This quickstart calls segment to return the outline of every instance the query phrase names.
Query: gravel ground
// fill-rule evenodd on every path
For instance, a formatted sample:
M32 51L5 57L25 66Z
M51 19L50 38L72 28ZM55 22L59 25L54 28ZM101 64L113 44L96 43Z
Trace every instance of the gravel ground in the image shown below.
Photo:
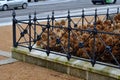
M78 78L65 74L58 72L48 69L38 66L31 64L26 63L18 61L18 62L13 63L11 64L1 65L0 68L0 80L83 80L79 78ZM7 27L0 27L0 34L1 38L0 39L0 50L6 51L9 52L11 51L12 41L12 28L9 26L5 26ZM0 59L2 59L5 57L0 56Z
M41 67L35 65L22 62L18 62L10 64L0 66L0 80L80 80L80 79L73 77L69 75L53 71L54 70L51 70Z
M10 52L11 51L12 43L12 28L8 26L4 27L0 27L0 38L1 36L0 41L0 50L6 51Z

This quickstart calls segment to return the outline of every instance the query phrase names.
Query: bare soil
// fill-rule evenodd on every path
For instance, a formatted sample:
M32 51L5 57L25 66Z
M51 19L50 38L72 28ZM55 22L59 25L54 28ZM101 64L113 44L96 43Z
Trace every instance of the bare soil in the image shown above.
M12 28L10 26L6 26L4 27L0 27L0 50L7 51L11 52L9 51L11 51L12 43Z
M80 80L80 79L73 77L69 75L58 72L56 72L52 70L51 70L41 67L35 65L22 62L16 62L16 63L4 65L0 66L0 80Z
M0 80L81 80L83 79L78 78L65 74L58 72L56 72L52 70L48 69L38 66L35 65L22 62L15 62L15 63L3 65L0 66ZM6 51L10 52L11 51L12 43L12 27L10 26L3 26L5 27L0 27L0 50ZM4 57L0 56L0 59L4 59Z

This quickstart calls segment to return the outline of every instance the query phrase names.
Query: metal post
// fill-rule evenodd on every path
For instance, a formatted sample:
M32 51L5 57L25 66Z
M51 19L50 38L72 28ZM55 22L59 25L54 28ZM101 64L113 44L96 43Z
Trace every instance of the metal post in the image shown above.
M95 9L95 13L94 20L95 18L94 25L94 29L96 27L97 17L97 9Z
M71 57L70 50L70 38L71 26L71 20L70 15L70 11L68 9L68 17L67 15L68 21L68 49L67 54L67 58L69 61Z
M107 8L106 20L110 19L109 18L109 8Z
M117 9L117 14L119 14L119 6Z
M28 46L29 50L30 52L32 49L31 42L32 44L31 39L31 24L32 26L31 19L31 15L29 13L29 24L28 22L29 28L29 48Z
M82 11L82 26L84 26L84 8Z
M47 27L46 25L47 29L48 32L47 33L48 38L47 39L47 52L46 50L47 56L49 56L50 50L49 46L50 44L49 40L50 32L50 18L48 14L47 21Z
M33 18L34 24L34 44L36 41L36 35L37 37L36 32L36 20L37 22L36 14L36 10L34 13L34 20Z
M12 20L13 30L13 47L17 47L18 44L16 42L16 25L17 21L15 17L16 17L16 14L14 9L12 14L13 18Z
M91 62L92 66L94 66L96 62L96 57L95 48L96 44L95 46L96 42L96 38L97 32L96 26L97 20L97 9L95 9L95 12L94 21L95 19L94 23L93 36L93 51L92 49L93 54L91 58Z
M53 29L55 17L54 16L54 11L52 11L52 29Z

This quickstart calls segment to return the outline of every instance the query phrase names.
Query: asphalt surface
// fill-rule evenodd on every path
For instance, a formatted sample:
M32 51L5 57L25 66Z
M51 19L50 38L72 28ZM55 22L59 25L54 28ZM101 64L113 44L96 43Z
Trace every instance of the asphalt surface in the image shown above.
M91 0L70 0L65 2L66 1L64 0L64 2L59 2L60 1L56 0L59 1L56 3L55 4L55 0L52 1L54 2L46 2L48 1L44 2L42 1L41 3L40 1L38 2L29 3L29 5L27 9L20 9L16 10L17 15L20 16L31 14L33 14L35 10L36 11L37 11L38 14L52 11L52 10L56 11L67 10L72 10L85 8L96 7L103 6L107 6L105 5L100 5L102 4L94 5L91 3ZM7 10L9 11L0 11L0 18L9 17L11 16L12 12L12 10ZM120 0L118 0L116 4L114 5L119 5L120 4ZM114 4L110 4L108 5L112 5Z
M92 4L91 0L50 0L50 1L48 0L46 1L32 2L27 5L29 5L27 9L19 9L15 10L17 15L18 19L27 19L29 14L34 14L35 10L36 11L39 17L47 17L47 15L51 14L51 13L53 10L57 12L56 14L58 15L65 14L62 12L66 11L67 12L68 10L72 10L70 11L74 10L86 8L92 8L101 7L118 5L119 6L120 4L120 0L117 0L116 4L109 4L103 5L99 4L95 5ZM12 24L12 14L13 10L9 10L5 11L0 11L0 25Z

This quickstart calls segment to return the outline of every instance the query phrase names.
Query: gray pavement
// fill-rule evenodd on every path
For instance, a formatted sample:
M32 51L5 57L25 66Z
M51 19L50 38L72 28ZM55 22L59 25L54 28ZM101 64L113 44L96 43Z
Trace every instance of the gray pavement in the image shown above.
M12 63L17 62L17 60L12 58L6 58L8 59L0 60L0 66L3 65Z
M117 3L115 4L109 4L103 5L97 4L99 5L93 5L91 2L91 0L45 0L47 1L32 2L30 2L27 9L20 9L16 10L16 12L18 19L28 19L28 15L30 14L34 14L35 10L37 13L38 18L45 17L47 17L47 15L51 15L52 10L56 11L55 12L55 15L59 16L60 15L66 15L65 12L66 14L67 10L73 11L75 10L79 11L74 13L79 13L80 9L89 8L95 8L102 7L115 6L119 6L120 4L120 0L117 0ZM14 11L10 10L6 10L8 11L0 11L0 26L5 25L11 25L12 23L12 12Z
M30 6L43 5L54 4L66 2L75 1L77 0L46 0L44 1L32 2L31 2L27 5Z
M3 65L13 63L17 61L17 60L12 58L11 55L11 53L10 52L2 51L0 49L0 56L8 57L6 59L0 60L0 66Z
M11 53L10 52L2 51L0 49L0 56L11 57Z

